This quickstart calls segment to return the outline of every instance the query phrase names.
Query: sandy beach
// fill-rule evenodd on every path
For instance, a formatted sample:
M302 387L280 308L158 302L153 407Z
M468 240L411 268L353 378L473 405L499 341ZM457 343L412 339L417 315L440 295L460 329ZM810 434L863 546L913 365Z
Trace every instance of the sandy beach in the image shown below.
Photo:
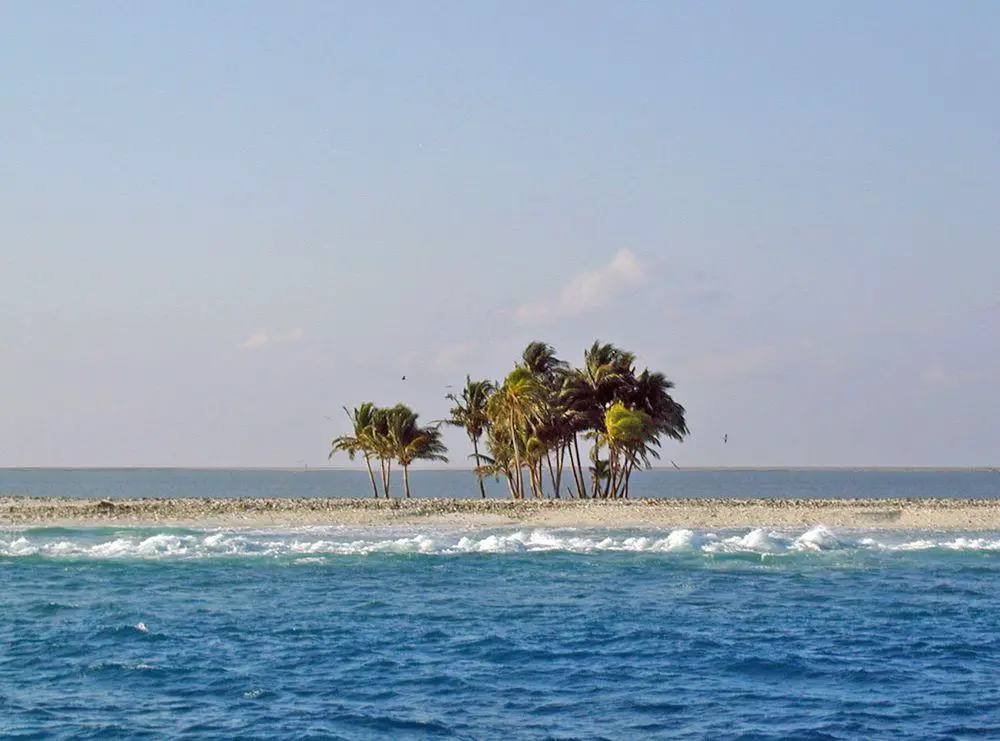
M1000 530L1000 500L894 499L871 500L849 499L678 499L611 501L491 500L255 499L148 499L108 500L3 496L0 500L0 527L107 527L263 527L423 525L469 527L535 526L546 527L658 528L734 528L764 526L828 526L865 529L922 529L979 531Z

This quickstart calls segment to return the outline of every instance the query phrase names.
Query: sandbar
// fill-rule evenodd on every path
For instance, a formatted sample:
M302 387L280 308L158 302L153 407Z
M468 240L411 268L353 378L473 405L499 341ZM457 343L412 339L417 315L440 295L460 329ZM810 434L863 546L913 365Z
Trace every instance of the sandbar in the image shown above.
M809 527L817 525L863 529L913 529L979 531L1000 531L1000 500L962 499L720 499L568 500L334 499L252 498L153 498L100 500L94 499L0 496L0 528L64 527L136 527L247 528L329 526L376 527L398 525L456 526L473 528L519 526L566 528L676 528Z

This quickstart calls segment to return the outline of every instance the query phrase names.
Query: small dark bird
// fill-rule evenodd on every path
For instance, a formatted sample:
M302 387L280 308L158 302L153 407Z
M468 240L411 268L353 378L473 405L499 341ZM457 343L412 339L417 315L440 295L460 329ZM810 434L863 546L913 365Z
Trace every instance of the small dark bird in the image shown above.
M728 434L725 434L723 438L723 440L724 444L728 442Z
M405 375L402 376L402 381L406 381L407 380Z

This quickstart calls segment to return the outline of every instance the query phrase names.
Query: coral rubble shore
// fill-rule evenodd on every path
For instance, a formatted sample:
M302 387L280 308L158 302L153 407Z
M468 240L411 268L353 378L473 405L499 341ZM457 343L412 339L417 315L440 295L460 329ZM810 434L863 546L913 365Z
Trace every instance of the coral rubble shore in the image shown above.
M434 499L241 499L122 499L108 500L6 496L0 498L0 527L74 526L289 527L335 525L356 526L417 525L579 527L722 528L825 525L852 528L927 529L977 531L1000 530L1000 500L902 499L670 499L614 501L588 500L456 500Z

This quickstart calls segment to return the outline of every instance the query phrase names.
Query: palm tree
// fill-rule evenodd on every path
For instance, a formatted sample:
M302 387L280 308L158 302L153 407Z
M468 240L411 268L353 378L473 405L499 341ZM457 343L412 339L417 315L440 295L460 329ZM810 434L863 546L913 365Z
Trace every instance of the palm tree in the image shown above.
M649 454L658 455L650 446L652 441L656 439L656 431L651 417L642 411L627 408L621 401L613 404L605 413L605 431L603 436L609 452L607 481L605 488L605 495L616 499L622 491L632 467L640 460L648 462Z
M675 401L669 391L674 388L674 384L666 378L663 373L650 371L645 368L633 381L625 396L626 404L632 408L640 410L649 415L658 432L680 442L689 432L686 424L684 407Z
M448 462L447 449L443 441L439 427L431 425L419 428L419 435L408 447L408 452L412 456L411 460L420 460ZM404 477L406 496L410 497L410 492L408 476L408 468L404 465Z
M558 378L569 369L569 364L557 357L555 349L546 343L535 341L528 344L523 352L521 365L530 371L539 382L548 385L554 385Z
M472 381L471 376L467 376L467 381L460 397L450 393L445 397L456 405L450 410L450 417L443 422L450 425L463 428L466 432L473 446L473 455L476 465L477 476L482 499L487 497L482 474L478 472L482 465L482 458L479 451L479 441L483 434L489 421L487 414L488 401L495 389L494 384L487 380Z
M650 457L660 458L656 449L660 444L659 435L681 442L689 433L685 417L685 408L674 400L670 392L674 385L664 374L644 369L639 375L634 377L626 395L626 403L630 408L643 412L649 419L650 423L646 442L642 448L641 461L648 467ZM638 460L634 460L625 468L624 495L628 496L631 473L638 465Z
M513 499L525 498L524 469L528 470L531 494L545 497L544 472L547 465L554 496L559 498L566 453L569 457L577 497L628 497L631 473L658 457L662 437L680 441L689 434L684 409L670 394L674 386L663 374L646 369L636 374L635 354L596 340L584 353L583 367L573 368L558 358L553 347L541 341L528 344L514 369L500 385L487 380L473 381L469 375L462 393L445 396L453 403L449 418L423 428L416 414L404 404L379 409L369 402L347 413L354 427L353 434L335 438L330 451L364 455L375 497L379 492L370 460L379 457L383 492L389 499L393 461L402 465L406 497L411 497L408 472L413 460L446 460L439 424L449 424L464 429L472 444L481 496L486 498L484 476L505 477ZM589 494L580 448L580 436L590 442L591 482ZM480 440L485 433L488 456L480 451Z
M532 488L536 496L542 496L543 463L547 465L554 497L559 498L565 453L569 441L564 424L565 410L560 402L560 393L565 376L570 370L569 364L557 357L555 348L543 342L535 341L528 344L523 352L520 366L528 369L541 388L544 396L538 422L535 426L534 442L532 446L533 460L530 465Z
M399 403L388 412L388 436L391 441L393 455L398 461L403 469L404 477L404 488L406 499L411 497L408 473L409 467L413 461L418 459L448 461L444 454L448 451L442 442L439 428L435 426L423 427L418 426L418 415L405 405Z
M584 364L582 368L570 370L565 376L560 398L566 409L566 422L572 431L570 459L580 498L586 498L585 471L580 453L578 437L582 432L595 442L591 450L592 472L597 469L604 425L604 414L613 403L621 398L633 375L634 355L611 344L602 344L598 339L584 352ZM599 477L593 477L592 497L598 495Z
M372 419L367 438L373 454L379 457L383 492L386 498L391 498L390 491L392 461L394 457L394 445L390 433L391 419L395 409L376 407L372 414Z
M371 457L374 451L372 444L372 424L376 406L369 401L350 411L344 406L345 412L353 425L353 434L339 436L332 441L331 451L327 459L331 458L337 452L346 452L352 462L359 452L363 455L370 478L374 496L378 499L378 491L371 463Z
M490 424L486 427L487 445L491 455L480 454L482 462L476 469L477 476L492 476L496 481L503 474L512 498L517 498L514 481L514 452L507 435L503 434L497 434L497 426Z
M516 367L491 397L487 407L488 416L493 429L494 437L507 438L512 447L514 470L512 491L516 498L523 498L523 480L521 475L522 455L526 450L528 441L532 435L532 428L539 419L543 400L543 390L533 377L530 371L523 367Z

